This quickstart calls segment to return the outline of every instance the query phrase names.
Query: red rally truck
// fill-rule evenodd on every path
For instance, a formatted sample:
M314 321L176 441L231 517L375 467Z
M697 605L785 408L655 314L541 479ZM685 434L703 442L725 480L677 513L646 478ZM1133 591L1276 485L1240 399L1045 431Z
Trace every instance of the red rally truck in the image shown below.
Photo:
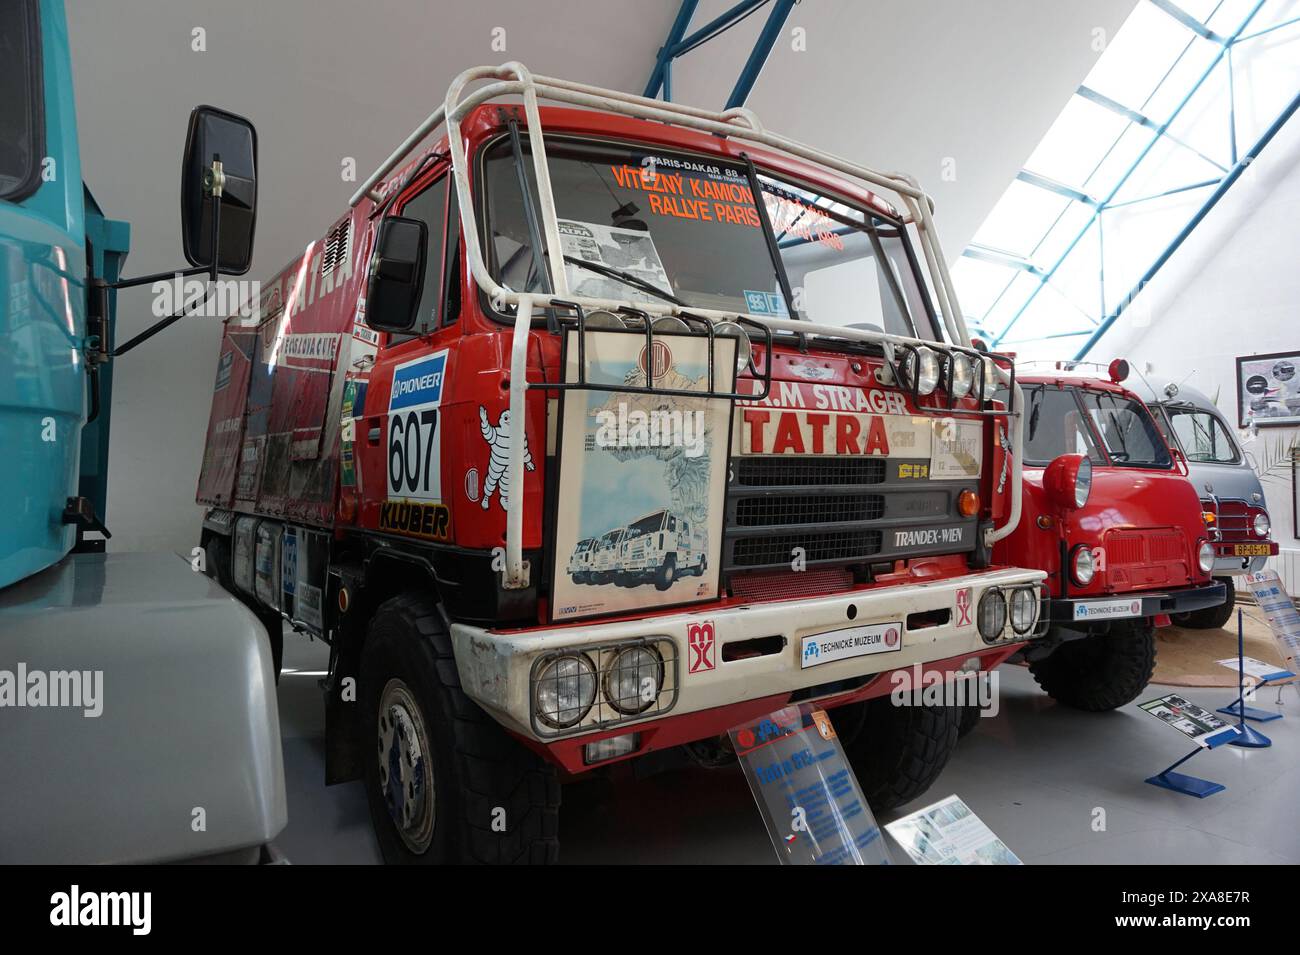
M556 858L559 781L623 760L685 748L706 764L726 760L726 730L792 702L831 707L871 805L882 809L916 797L937 777L957 739L957 705L892 705L890 693L915 681L987 671L1042 633L1043 572L997 565L993 546L1015 528L1020 505L1018 389L1011 360L972 348L939 247L928 199L912 179L875 172L772 134L746 109L716 113L532 75L519 63L462 73L440 106L356 192L349 211L261 291L256 317L226 321L198 495L206 508L201 541L224 583L264 617L277 644L283 621L328 641L326 781L364 778L380 845L388 861L550 861Z
M994 559L1042 568L1049 572L1048 634L1022 652L1038 684L1057 701L1086 710L1103 712L1131 702L1145 688L1153 672L1156 654L1154 628L1170 624L1170 616L1218 606L1226 599L1224 584L1211 578L1216 554L1182 453L1171 450L1146 404L1122 384L1128 373L1128 363L1119 358L1108 366L1106 378L1076 362L1040 372L1022 367L1019 378L1025 401L1023 513L1017 529L994 548Z

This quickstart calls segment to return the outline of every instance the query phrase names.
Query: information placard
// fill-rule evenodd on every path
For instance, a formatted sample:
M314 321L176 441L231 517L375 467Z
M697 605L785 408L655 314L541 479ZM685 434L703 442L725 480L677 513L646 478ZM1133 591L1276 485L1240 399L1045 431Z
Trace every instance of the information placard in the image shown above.
M1176 694L1168 695L1139 704L1139 708L1176 729L1203 748L1212 748L1220 741L1219 737L1234 736L1238 734L1237 728L1228 724L1212 713Z
M1266 616L1270 628L1289 670L1295 673L1300 662L1300 611L1295 606L1276 571L1267 570L1246 575L1246 581L1257 603Z
M886 830L917 865L1022 865L1021 861L970 809L958 796L951 796L886 825Z
M780 861L784 864L813 865L888 865L891 861L878 827L843 751L827 712L805 705L790 706L730 730L730 737Z

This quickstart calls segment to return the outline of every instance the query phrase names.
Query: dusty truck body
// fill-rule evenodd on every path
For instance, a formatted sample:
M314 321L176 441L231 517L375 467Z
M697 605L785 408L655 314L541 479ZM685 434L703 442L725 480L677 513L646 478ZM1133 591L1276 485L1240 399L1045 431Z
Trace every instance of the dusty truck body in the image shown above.
M1144 382L1133 386L1146 400L1170 445L1179 448L1187 461L1189 477L1200 496L1216 557L1213 570L1216 579L1225 583L1227 598L1221 605L1175 616L1176 624L1197 629L1221 628L1231 619L1235 606L1235 586L1232 578L1263 570L1269 558L1279 553L1279 544L1271 535L1271 523L1260 477L1213 401L1199 390L1184 384L1169 383L1157 391Z
M232 587L332 645L326 696L329 781L364 776L381 848L392 861L549 861L555 858L559 780L617 762L685 747L714 761L729 727L795 701L832 706L872 805L893 805L921 793L937 775L956 740L956 706L891 706L888 696L906 674L978 673L1038 636L1042 572L995 565L990 550L1014 528L1019 507L1018 416L991 396L1014 381L1010 360L973 349L951 291L926 198L911 180L882 175L768 134L746 110L718 114L538 77L516 64L462 73L439 108L357 192L351 209L265 288L257 321L227 321L198 493L209 551L228 556ZM588 109L536 106L538 97Z
M129 225L106 217L89 192L79 150L66 19L58 0L13 0L0 20L0 440L9 458L0 476L4 505L0 523L0 765L0 863L135 863L171 861L261 861L287 818L275 691L266 639L253 615L178 555L107 552L106 504L115 348L115 288L140 283L120 278L130 243ZM191 120L191 133L204 122L201 109Z
M1171 616L1217 607L1225 598L1223 585L1211 579L1214 551L1198 499L1181 456L1169 448L1147 406L1122 384L1128 366L1117 360L1108 379L1075 367L1052 371L1021 369L1019 379L1025 395L1024 506L1018 529L995 547L995 558L1048 570L1048 634L1023 652L1038 683L1056 699L1084 710L1109 710L1131 701L1145 688L1155 666L1154 627L1168 624Z

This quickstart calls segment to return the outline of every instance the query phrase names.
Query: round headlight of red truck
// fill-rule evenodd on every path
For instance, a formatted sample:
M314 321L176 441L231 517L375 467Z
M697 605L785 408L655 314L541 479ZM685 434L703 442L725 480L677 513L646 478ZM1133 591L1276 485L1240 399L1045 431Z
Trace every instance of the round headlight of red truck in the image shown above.
M535 712L542 721L554 727L565 728L575 725L587 714L594 702L596 690L596 671L588 656L581 654L565 654L548 662L537 676L534 689Z
M1096 561L1090 548L1085 544L1078 544L1072 551L1070 557L1070 574L1075 583L1080 586L1087 586L1094 579L1096 568Z
M940 365L939 358L933 350L919 345L915 350L909 350L904 358L901 369L905 385L921 395L927 395L933 392L938 385L940 373Z
M1214 564L1216 555L1214 546L1209 542L1204 540L1200 542L1198 550L1198 564L1201 571L1208 574L1212 571Z
M1012 591L1010 603L1011 607L1010 615L1013 628L1017 634L1023 635L1033 627L1036 621L1038 605L1037 592L1033 588L1021 587Z
M1043 478L1044 488L1052 501L1062 510L1075 510L1085 506L1089 497L1092 481L1092 463L1086 455L1078 454L1065 454L1057 457L1048 465Z
M952 395L958 398L964 397L970 393L974 384L974 368L971 360L967 355L960 353L954 353L950 358L950 383Z
M989 588L980 599L977 612L977 627L982 638L987 642L992 642L1000 637L1007 621L1007 604L1002 591L996 588Z
M1271 524L1268 515L1262 512L1256 515L1253 522L1253 529L1257 536L1262 537L1267 537L1271 529Z
M633 646L616 653L605 676L604 692L613 708L623 715L634 715L647 709L656 701L663 683L664 667L659 654L653 649L642 646Z

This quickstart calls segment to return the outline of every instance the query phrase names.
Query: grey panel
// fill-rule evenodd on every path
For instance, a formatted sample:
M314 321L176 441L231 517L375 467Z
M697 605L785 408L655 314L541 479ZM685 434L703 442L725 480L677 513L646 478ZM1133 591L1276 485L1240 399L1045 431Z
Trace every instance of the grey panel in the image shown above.
M287 820L278 714L269 648L255 616L212 581L173 554L74 555L45 572L0 592L0 678L12 691L20 666L28 673L75 670L99 674L101 715L87 718L84 707L18 707L0 691L0 862L105 863L161 861L210 855L265 843L284 827ZM195 808L205 810L207 831L194 831Z

